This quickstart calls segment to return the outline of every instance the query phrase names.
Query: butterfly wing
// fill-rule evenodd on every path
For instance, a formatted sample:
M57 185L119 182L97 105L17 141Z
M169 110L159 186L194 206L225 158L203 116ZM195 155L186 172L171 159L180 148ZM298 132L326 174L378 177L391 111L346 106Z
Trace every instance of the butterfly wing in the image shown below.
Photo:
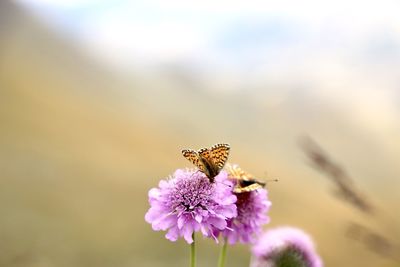
M263 186L257 183L253 183L253 184L243 187L235 187L233 190L234 193L241 193L254 191L259 189L263 188Z
M213 163L217 168L217 172L219 172L224 166L228 158L230 150L230 146L227 144L217 144L212 147L211 146L210 152L212 156Z
M197 152L193 150L189 150L185 149L186 150L182 150L182 155L193 164L202 172L207 174L208 172L208 171L205 165Z
M214 178L220 171L224 166L227 160L229 153L230 148L228 144L217 144L209 149L207 148L203 148L198 151L190 150L182 150L182 155L186 158L203 172L210 180L212 183L214 180Z
M249 173L241 169L238 165L234 165L228 164L226 168L229 174L229 178L237 180L236 186L233 190L234 193L241 193L254 191L263 188L265 185L265 183L258 181Z
M214 163L213 158L212 160L212 155L211 151L207 148L203 148L198 151L198 153L199 157L205 167L207 171L208 172L205 172L208 178L210 178L211 182L213 182L213 178L218 174L218 170Z
M246 172L237 165L233 165L228 163L226 166L226 169L229 175L229 178L239 180L251 180L253 176L250 174Z

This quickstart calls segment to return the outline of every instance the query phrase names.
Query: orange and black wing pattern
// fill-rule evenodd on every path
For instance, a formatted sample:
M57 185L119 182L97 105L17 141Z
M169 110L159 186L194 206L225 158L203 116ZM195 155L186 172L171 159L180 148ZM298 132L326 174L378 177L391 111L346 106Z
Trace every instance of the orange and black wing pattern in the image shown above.
M254 191L262 188L265 186L265 182L258 181L258 180L254 178L254 176L240 168L238 165L227 164L226 169L228 173L230 179L235 180L236 180L236 185L233 190L234 193L242 193Z
M217 144L209 148L203 148L197 151L193 150L186 149L182 151L183 156L187 159L193 164L209 178L212 183L215 176L217 176L224 166L227 160L229 155L230 147L228 144Z
M201 171L205 173L207 171L206 167L196 151L192 150L184 149L186 150L182 150L182 155L193 164Z
M223 168L227 161L229 154L230 150L230 146L227 144L217 144L210 148L211 152L213 161L216 167L217 166L218 167L218 171L219 171Z

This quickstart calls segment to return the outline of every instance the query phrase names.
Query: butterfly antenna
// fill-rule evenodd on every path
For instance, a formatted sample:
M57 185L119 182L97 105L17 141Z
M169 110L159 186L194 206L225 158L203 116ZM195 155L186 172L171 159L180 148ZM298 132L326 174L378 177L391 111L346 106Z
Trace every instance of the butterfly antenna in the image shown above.
M264 179L265 182L277 182L280 180L277 178L273 178L275 179ZM268 176L268 172L266 171L264 172L265 176Z
M203 172L199 169L197 169L192 173L191 177L192 179L193 175L197 174L199 172Z
M233 186L234 185L226 184L223 182L221 182L215 181L215 183L221 184L228 187L232 188Z

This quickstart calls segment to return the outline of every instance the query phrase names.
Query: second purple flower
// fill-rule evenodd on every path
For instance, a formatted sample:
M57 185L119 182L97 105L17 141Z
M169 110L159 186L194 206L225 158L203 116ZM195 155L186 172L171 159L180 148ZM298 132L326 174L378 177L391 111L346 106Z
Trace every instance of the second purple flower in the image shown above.
M267 214L271 206L271 203L268 199L268 191L259 186L254 189L250 189L246 192L246 187L242 188L242 193L241 190L233 190L238 192L234 194L237 196L237 200L236 204L237 208L237 216L228 220L228 228L222 231L216 231L216 235L220 233L225 238L226 238L229 244L234 244L238 242L243 243L251 243L255 241L255 236L261 233L263 225L269 223L270 219ZM234 188L237 189L242 179L254 179L251 175L239 168L239 165L228 165L227 168L229 172L229 179L234 182ZM248 187L255 185L256 181Z

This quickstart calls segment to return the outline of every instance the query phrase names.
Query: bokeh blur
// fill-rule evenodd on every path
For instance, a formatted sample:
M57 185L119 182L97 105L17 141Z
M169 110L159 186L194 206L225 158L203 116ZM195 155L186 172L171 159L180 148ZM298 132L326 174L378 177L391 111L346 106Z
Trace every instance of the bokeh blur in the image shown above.
M189 248L184 241L172 243L165 239L163 232L154 232L143 218L148 208L147 191L177 168L192 166L180 154L181 149L207 147L219 142L228 142L232 148L229 161L235 163L261 179L279 178L279 182L267 184L273 206L270 213L272 221L266 226L291 225L303 228L313 236L326 266L354 267L399 266L400 213L398 209L400 181L400 2L390 0L284 1L160 1L29 0L11 1L0 1L0 267L73 267L188 266ZM213 240L199 240L198 266L215 266L219 249ZM236 245L228 250L228 266L248 266L250 255L248 246Z

